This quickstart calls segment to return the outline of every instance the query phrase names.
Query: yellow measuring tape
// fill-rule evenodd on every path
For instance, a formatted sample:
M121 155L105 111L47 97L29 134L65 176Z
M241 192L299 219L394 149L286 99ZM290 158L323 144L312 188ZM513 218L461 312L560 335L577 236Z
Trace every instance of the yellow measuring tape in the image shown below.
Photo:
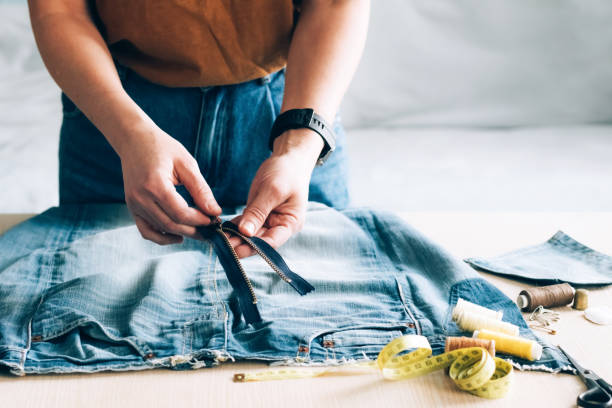
M480 397L493 399L504 397L510 388L513 369L511 364L500 358L493 358L484 348L476 347L458 349L436 356L431 356L432 351L430 345L425 337L417 335L407 335L396 338L387 344L380 352L376 360L342 365L340 369L352 368L379 369L385 379L396 380L418 377L450 366L449 375L460 389L471 393ZM287 368L248 373L234 374L234 381L241 382L277 380L318 377L334 371L338 371L338 367L328 367L311 371L294 368ZM409 350L414 350L408 353L403 353Z

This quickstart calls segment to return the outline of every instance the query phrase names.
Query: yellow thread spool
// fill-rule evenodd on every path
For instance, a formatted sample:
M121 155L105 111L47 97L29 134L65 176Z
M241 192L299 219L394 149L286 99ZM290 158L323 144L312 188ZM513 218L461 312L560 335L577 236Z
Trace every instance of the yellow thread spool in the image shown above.
M586 310L588 307L588 291L585 289L577 289L575 293L574 300L572 307L577 310Z
M535 341L516 336L512 336L504 333L495 332L487 329L483 329L474 332L473 336L474 338L494 340L496 351L516 356L532 361L540 359L542 354L542 346Z

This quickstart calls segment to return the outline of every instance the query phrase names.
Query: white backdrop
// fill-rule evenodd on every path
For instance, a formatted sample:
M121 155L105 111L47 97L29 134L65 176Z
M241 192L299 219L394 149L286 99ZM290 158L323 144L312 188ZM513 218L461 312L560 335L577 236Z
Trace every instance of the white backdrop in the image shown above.
M364 58L343 104L342 115L347 128L351 161L351 187L355 204L398 210L612 210L612 127L608 127L612 111L612 3L606 0L436 0L373 0L371 28ZM61 115L59 91L45 70L34 45L24 1L0 1L0 212L36 212L57 204L57 145Z
M447 126L485 126L494 127L536 125L559 125L596 122L610 122L612 113L612 1L603 0L373 0L371 26L365 56L344 104L344 119L353 126L408 125Z

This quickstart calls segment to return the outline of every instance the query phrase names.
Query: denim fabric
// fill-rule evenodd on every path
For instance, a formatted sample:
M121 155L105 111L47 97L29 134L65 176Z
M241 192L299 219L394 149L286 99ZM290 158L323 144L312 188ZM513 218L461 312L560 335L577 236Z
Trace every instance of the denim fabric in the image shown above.
M195 88L169 88L152 83L125 67L116 65L124 88L129 95L152 119L160 128L180 142L196 159L219 204L223 207L245 205L251 182L259 166L270 154L268 144L270 129L281 108L284 85L284 69L263 78L236 85ZM59 171L60 204L124 202L123 182L120 159L104 137L70 100L66 95L62 94L64 116L60 134ZM316 167L311 178L309 200L319 202L340 209L348 206L347 172L344 130L338 118L334 124L338 144L336 150L324 165ZM178 190L190 203L190 198L182 188Z
M8 366L13 374L59 372L91 372L105 370L132 370L161 367L194 368L214 365L227 360L258 360L291 363L334 363L373 357L393 338L405 334L421 334L427 337L435 354L443 351L445 336L463 334L451 320L451 310L459 297L504 312L504 319L520 326L521 335L535 339L514 303L465 264L454 259L392 214L364 209L334 210L319 204L311 204L304 229L279 250L289 266L312 284L316 290L301 297L258 256L243 259L243 265L254 286L263 322L247 325L240 313L237 299L209 242L187 239L182 244L162 247L141 238L124 204L68 205L53 208L17 226L0 237L0 365ZM543 358L535 363L514 358L513 362L523 368L556 371L567 368L569 362L545 342Z
M470 258L465 261L475 268L496 274L512 276L545 283L558 283L565 282L580 285L607 285L612 284L612 257L596 251L578 242L561 231L559 231L545 243L524 248L489 259L477 258Z

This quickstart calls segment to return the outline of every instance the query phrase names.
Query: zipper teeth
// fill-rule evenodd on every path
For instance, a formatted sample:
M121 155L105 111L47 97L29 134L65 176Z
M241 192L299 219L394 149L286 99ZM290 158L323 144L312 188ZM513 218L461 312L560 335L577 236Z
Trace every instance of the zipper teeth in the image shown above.
M292 282L291 278L287 276L277 267L275 263L271 261L264 252L260 250L258 246L248 237L234 230L229 229L227 231L238 235L266 261L269 265L279 276L283 280L288 283Z
M229 240L223 231L222 227L218 227L217 231L223 238L225 242L230 250L243 277L243 278L247 285L251 295L253 304L257 304L257 298L253 287L251 282L241 264L239 258L231 244Z

